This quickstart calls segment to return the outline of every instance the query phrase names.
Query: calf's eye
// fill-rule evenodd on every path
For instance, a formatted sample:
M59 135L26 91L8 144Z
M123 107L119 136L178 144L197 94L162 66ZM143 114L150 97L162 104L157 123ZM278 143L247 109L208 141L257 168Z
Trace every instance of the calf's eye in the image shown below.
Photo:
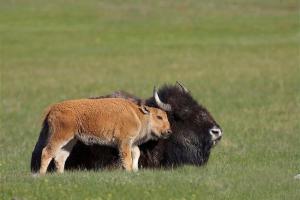
M161 116L157 116L157 119L162 120L163 118Z

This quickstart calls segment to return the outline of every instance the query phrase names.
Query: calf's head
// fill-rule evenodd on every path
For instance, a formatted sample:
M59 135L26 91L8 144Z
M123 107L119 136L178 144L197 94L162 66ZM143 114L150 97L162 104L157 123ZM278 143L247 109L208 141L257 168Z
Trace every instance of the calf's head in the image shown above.
M155 138L165 138L169 137L172 132L170 126L170 124L168 120L167 113L164 111L160 109L156 108L154 108L142 105L141 108L142 112L149 115L149 125L151 132L152 136Z

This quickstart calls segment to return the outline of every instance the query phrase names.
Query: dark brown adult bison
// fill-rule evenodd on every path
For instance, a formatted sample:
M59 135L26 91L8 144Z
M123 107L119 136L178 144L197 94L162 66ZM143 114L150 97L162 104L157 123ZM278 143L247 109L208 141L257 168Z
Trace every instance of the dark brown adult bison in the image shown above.
M204 164L208 161L211 149L222 138L222 132L221 128L208 111L194 99L189 91L181 84L177 82L175 85L167 85L154 92L153 97L143 100L135 96L122 91L114 92L113 94L95 98L123 98L128 99L138 104L144 104L148 106L160 108L167 112L173 134L168 139L164 140L150 141L140 146L141 155L139 161L139 167L144 168L154 168L180 166L184 164L188 164L200 166ZM66 163L66 169L73 169L78 168L89 169L110 168L119 165L119 158L117 150L110 147L97 145L87 146L79 142L74 147ZM35 166L36 160L41 158L32 156L31 170L35 172Z

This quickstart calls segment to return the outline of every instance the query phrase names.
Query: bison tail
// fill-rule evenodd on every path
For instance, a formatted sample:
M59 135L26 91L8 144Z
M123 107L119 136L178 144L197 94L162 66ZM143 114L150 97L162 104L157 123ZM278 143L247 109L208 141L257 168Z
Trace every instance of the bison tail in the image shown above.
M31 162L31 171L32 173L36 173L39 171L41 163L41 156L43 148L45 147L48 141L49 135L49 129L48 114L50 113L47 113L44 119L38 140L36 144L32 153Z

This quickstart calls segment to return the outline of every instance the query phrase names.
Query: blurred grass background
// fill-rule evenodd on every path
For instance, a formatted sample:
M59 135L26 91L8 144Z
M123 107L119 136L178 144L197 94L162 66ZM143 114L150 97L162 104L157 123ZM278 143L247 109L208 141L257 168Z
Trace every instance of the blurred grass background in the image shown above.
M300 49L300 32L299 0L235 0L213 1L196 0L178 1L166 0L162 1L116 0L112 1L38 0L8 1L0 0L1 117L0 142L0 199L107 199L279 199L300 199L300 181L292 179L296 174L300 173ZM220 144L213 150L208 165L199 168L188 166L172 170L143 170L134 174L129 174L122 171L68 172L63 175L50 175L40 178L32 178L29 169L30 156L38 136L43 111L49 104L67 99L104 95L116 90L123 89L142 97L151 97L153 85L173 84L177 80L183 82L192 92L196 99L208 108L224 130L224 137Z

